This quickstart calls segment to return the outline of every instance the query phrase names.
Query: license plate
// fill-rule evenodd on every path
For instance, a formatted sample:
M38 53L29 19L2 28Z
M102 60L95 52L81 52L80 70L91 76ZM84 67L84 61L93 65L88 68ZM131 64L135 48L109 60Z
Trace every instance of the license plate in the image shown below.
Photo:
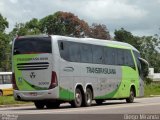
M30 95L33 96L37 96L37 93L35 92L31 92Z

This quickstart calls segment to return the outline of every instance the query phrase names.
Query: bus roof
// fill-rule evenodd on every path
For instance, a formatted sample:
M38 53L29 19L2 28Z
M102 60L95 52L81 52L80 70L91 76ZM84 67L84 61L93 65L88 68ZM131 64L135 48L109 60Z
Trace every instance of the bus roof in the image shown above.
M117 48L131 49L138 52L139 54L139 52L136 48L129 44L124 42L122 42L111 40L100 39L90 38L82 38L70 37L66 36L54 35L30 35L26 36L21 36L18 38L23 38L38 37L47 37L51 36L51 37L56 39L57 40L62 40L71 41L83 43L87 43L91 44L100 45L104 46L104 45Z
M101 45L104 46L104 45L113 47L118 48L131 49L138 52L139 54L139 52L136 48L129 44L124 42L122 42L111 40L96 39L94 38L80 38L72 37L62 36L56 35L52 35L52 38L56 38L58 40L75 41L73 42L88 43L97 45Z
M12 72L0 72L0 75L5 75L12 74Z

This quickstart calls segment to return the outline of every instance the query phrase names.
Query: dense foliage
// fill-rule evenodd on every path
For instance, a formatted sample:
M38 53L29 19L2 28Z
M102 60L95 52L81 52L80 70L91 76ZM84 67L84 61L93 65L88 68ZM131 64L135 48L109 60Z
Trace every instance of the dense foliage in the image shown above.
M15 27L10 34L13 36L17 35L20 36L25 35L44 34L62 35L66 36L83 37L92 37L102 39L110 39L110 35L108 30L106 26L103 24L92 24L92 26L89 26L88 23L83 20L80 19L72 13L59 11L55 13L47 16L39 20L35 18L34 18L28 22L24 23L20 23L15 25Z
M5 33L5 29L8 27L8 23L6 18L4 18L0 13L0 70L6 71L10 69L10 44L9 35Z
M85 21L80 19L72 13L68 12L65 12L59 11L55 13L47 16L41 19L34 18L29 21L25 23L17 23L10 33L6 33L5 30L8 26L9 24L6 18L4 18L0 13L0 71L10 71L11 69L11 40L17 36L31 35L46 34L61 35L77 37L90 37L100 39L111 39L109 32L105 24L94 23L91 25L87 25L89 24ZM145 36L141 37L132 35L132 33L128 31L123 28L122 28L118 30L115 30L114 34L115 34L114 40L120 41L122 42L126 42L136 47L140 52L143 58L144 58L150 63L150 67L154 67L156 72L160 72L160 55L158 52L160 49L159 45L160 47L159 35L149 36Z

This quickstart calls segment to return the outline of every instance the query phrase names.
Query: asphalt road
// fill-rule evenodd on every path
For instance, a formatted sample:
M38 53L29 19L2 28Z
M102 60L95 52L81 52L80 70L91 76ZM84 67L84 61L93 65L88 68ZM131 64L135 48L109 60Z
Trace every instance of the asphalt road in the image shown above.
M70 120L74 119L79 120L85 119L90 120L88 119L95 120L105 119L112 120L116 120L120 119L133 120L140 119L144 120L148 118L148 117L152 117L153 120L160 120L160 97L153 97L149 98L136 98L134 103L129 103L131 104L126 103L125 100L107 101L102 105L101 106L97 105L94 102L91 107L71 108L69 104L62 104L59 109L46 109L38 110L32 105L29 106L15 107L0 108L0 119L5 120L7 120L4 118L11 118L15 120L35 120L37 119L42 120L40 119L47 120L51 119L54 120L65 120L69 119ZM155 115L150 115L153 114Z

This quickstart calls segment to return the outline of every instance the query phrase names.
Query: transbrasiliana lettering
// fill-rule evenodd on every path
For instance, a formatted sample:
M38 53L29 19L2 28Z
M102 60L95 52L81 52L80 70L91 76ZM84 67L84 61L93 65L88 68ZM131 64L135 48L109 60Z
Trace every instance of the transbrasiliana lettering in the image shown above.
M90 67L86 67L87 69L87 73L91 73L104 74L116 74L116 69L106 68L98 68Z

